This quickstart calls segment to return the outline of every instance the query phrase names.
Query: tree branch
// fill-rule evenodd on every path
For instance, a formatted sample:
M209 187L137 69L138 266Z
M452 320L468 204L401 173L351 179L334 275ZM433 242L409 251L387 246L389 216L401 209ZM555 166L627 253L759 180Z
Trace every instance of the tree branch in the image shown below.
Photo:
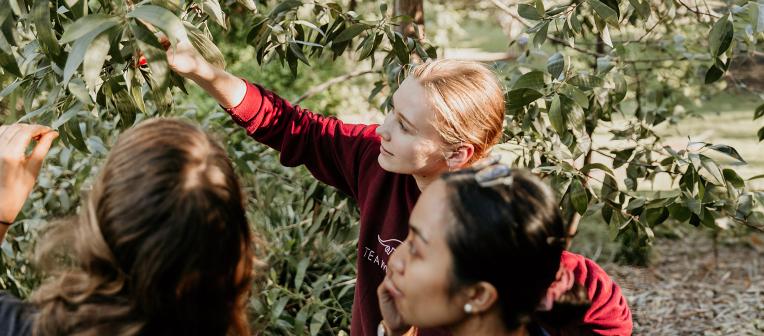
M716 15L709 12L709 13L699 11L699 9L697 9L697 1L696 4L696 9L691 8L690 6L686 4L681 0L676 0L679 4L686 8L686 9L692 13L696 14L698 16L698 20L700 21L700 17L701 15L708 16L712 18L718 18L720 17Z
M309 89L301 96L294 101L295 105L308 98L325 90L330 87L334 85L345 81L352 78L372 73L378 73L378 71L372 70L361 70L333 78L327 81L313 87Z
M501 10L503 11L510 16L515 19L527 28L531 28L531 25L526 22L512 11L511 8L497 0L491 0L492 3Z

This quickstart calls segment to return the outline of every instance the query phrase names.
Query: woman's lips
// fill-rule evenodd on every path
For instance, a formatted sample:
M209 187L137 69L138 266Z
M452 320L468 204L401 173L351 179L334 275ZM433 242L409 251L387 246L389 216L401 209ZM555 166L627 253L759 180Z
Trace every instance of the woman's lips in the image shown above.
M389 156L394 156L391 152L387 150L382 146L380 146L380 149L381 153L382 153Z

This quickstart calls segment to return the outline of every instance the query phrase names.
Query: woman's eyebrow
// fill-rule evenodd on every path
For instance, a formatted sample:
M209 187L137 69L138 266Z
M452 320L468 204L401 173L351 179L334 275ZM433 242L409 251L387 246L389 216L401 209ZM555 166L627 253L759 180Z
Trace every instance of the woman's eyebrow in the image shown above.
M429 244L429 242L422 234L420 229L414 225L412 224L409 225L412 232L422 240L425 244Z

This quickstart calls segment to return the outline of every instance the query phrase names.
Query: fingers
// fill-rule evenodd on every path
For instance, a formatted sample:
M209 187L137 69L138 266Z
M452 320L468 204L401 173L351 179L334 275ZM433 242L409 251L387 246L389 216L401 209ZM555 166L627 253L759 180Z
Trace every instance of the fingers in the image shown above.
M166 51L167 50L170 48L171 44L169 40L166 36L162 35L163 36L159 36L159 42L163 47Z
M28 158L27 166L30 171L36 176L38 174L41 167L51 147L53 142L59 135L59 133L54 131L49 131L46 133L42 134L37 144Z
M23 157L27 148L33 139L41 137L42 135L51 131L51 129L45 126L39 125L15 124L16 130L11 136L7 144L10 154L16 156Z

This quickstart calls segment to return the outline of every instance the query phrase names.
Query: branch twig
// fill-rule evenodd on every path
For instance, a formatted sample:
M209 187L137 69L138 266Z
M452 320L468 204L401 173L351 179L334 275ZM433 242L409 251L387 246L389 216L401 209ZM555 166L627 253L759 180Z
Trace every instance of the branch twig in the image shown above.
M701 15L708 16L712 18L718 18L720 17L709 12L702 12L697 9L698 8L694 9L680 0L675 0L689 11L697 15L699 20ZM697 2L696 5L697 7Z
M333 78L327 81L313 87L309 89L301 96L294 101L295 105L308 98L323 91L332 86L352 78L372 73L378 73L378 71L372 70L361 70Z

